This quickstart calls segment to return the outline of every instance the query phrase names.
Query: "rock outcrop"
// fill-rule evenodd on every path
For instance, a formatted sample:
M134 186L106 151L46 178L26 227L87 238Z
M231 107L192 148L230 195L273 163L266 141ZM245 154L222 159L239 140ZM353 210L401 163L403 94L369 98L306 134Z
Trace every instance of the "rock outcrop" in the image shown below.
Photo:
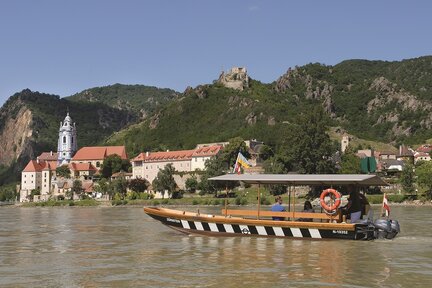
M15 160L19 158L27 158L35 156L33 155L23 155L29 153L31 154L33 150L28 147L30 138L32 137L33 131L31 128L32 120L32 112L18 100L13 103L5 109L1 110L15 111L12 113L7 113L7 111L2 111L0 118L2 124L0 128L0 164L7 166L11 164Z

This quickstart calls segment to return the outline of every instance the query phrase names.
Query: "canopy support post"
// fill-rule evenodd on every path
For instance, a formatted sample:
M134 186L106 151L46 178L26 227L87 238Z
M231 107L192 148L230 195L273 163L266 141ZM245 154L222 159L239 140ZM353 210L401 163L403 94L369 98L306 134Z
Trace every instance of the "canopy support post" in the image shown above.
M257 196L258 202L257 217L258 221L260 218L260 204L261 200L260 193L261 195L260 188L260 184L258 184L258 198Z

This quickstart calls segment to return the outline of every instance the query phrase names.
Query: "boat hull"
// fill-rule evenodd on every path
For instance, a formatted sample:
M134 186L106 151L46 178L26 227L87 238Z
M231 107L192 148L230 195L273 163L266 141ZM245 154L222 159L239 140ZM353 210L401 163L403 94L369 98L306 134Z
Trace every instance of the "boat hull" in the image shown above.
M245 236L268 237L304 238L309 239L333 239L356 240L368 240L374 238L373 230L369 229L367 224L326 223L314 222L286 221L262 220L233 217L218 216L209 214L202 214L162 208L147 207L143 209L148 215L165 225L178 231L189 234L198 234L214 236Z

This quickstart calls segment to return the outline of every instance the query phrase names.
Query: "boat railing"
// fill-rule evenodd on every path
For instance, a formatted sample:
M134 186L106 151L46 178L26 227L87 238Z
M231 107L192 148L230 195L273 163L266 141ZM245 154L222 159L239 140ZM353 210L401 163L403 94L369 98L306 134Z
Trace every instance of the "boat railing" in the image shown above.
M222 215L229 216L236 216L251 217L258 218L258 216L261 218L274 217L285 218L286 220L309 219L314 219L330 221L342 222L342 216L339 211L335 215L331 215L324 213L319 213L297 212L293 211L289 212L280 212L266 211L248 210L226 209L222 209Z

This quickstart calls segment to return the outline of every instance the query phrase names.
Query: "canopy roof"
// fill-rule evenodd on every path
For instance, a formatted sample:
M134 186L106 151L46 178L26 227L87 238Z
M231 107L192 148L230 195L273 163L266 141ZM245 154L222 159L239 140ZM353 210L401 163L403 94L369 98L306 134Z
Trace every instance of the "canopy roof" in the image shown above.
M346 185L371 186L388 186L388 184L379 177L375 175L353 174L228 174L210 178L208 180L221 181L240 181L252 184L274 184L297 185L307 185L312 186L329 185L327 186L336 185Z

